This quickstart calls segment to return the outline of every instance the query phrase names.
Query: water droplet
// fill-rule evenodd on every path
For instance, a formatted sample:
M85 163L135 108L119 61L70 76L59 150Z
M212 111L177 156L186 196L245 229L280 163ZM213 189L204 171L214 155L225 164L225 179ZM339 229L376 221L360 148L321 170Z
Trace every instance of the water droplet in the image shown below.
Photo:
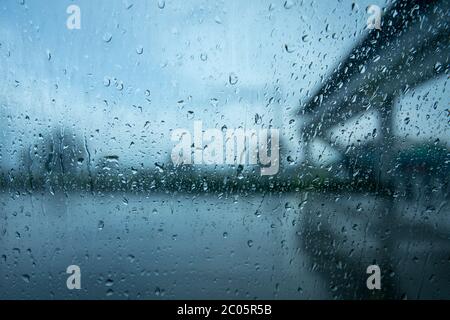
M284 7L285 9L289 9L293 7L294 6L294 2L291 0L287 0L286 2L285 0Z
M105 283L105 286L110 287L114 285L114 281L112 279L108 279Z
M262 118L257 112L255 115L255 124L261 124L262 122Z
M217 107L218 105L218 99L216 98L212 98L211 100L210 98L210 103L213 107Z
M365 73L366 69L365 65L360 65L359 67L359 71L361 74Z
M296 49L294 45L286 44L284 45L286 52L290 53L293 53Z
M112 38L112 34L110 33L105 33L103 37L103 41L107 43L111 42Z
M229 83L232 85L236 85L238 81L238 78L236 74L234 73L230 73L229 78Z
M295 164L295 160L294 159L290 154L287 158L288 163L292 165Z

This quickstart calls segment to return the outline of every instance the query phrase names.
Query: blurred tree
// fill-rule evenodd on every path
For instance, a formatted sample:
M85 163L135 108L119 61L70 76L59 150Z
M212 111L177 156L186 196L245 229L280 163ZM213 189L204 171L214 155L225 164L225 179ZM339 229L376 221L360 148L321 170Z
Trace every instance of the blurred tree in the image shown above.
M34 142L32 145L23 149L21 158L22 160L21 170L25 170L30 176L49 176L80 175L87 170L87 151L84 140L78 135L69 129L62 127L57 127L47 134L38 134L39 141Z

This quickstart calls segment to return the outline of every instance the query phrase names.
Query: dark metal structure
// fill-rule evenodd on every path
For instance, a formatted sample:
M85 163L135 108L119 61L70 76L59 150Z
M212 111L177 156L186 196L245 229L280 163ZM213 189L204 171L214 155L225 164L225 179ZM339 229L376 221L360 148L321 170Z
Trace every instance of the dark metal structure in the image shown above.
M374 250L372 261L343 254L332 245L342 237L339 230L333 230L333 226L316 229L326 218L316 218L312 215L307 219L308 223L303 227L305 232L304 247L310 254L336 289L336 294L349 298L368 297L401 298L402 294L395 271L398 264L393 252L398 248L397 239L413 239L424 233L429 240L440 243L445 255L450 252L450 231L409 222L395 211L397 198L411 196L411 184L407 177L413 175L426 179L423 189L432 188L435 178L444 199L449 199L449 182L450 152L445 147L433 145L410 146L405 149L405 141L400 141L393 134L393 104L397 96L443 74L449 74L450 56L450 36L449 1L443 0L428 1L394 1L383 13L381 30L368 30L366 35L335 68L328 78L315 92L307 103L299 109L299 115L307 119L302 131L302 138L307 143L318 138L328 143L342 154L341 168L348 173L348 180L350 184L360 180L377 185L375 193L367 193L379 200L380 206L377 210L377 217L366 217L367 224L375 224L379 241ZM377 110L381 120L377 142L369 145L351 145L344 149L335 143L330 133L330 129L370 110ZM380 264L384 276L382 292L369 292L365 286L365 268L372 263ZM346 220L355 219L350 212L341 212ZM421 148L424 156L418 157ZM367 194L362 189L360 195Z

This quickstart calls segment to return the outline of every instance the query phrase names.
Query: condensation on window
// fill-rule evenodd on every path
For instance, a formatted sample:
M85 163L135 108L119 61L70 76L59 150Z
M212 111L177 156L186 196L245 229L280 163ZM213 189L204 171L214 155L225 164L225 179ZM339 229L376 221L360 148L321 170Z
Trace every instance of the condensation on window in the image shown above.
M415 299L448 298L450 293L450 208L449 5L447 1L332 1L290 0L250 1L162 0L158 1L108 0L40 1L10 0L0 3L0 299ZM80 271L81 286L69 284L70 270ZM371 275L372 266L378 266L380 283Z

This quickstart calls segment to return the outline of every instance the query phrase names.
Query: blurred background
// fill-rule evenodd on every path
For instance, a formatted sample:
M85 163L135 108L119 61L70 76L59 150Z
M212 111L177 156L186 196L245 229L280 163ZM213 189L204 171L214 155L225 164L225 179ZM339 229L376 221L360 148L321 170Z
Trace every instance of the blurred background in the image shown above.
M0 5L0 295L0 299L412 299L450 298L450 196L449 1L311 1L307 0L237 1L39 0L1 0ZM193 131L194 121L202 121L204 128L280 129L280 170L276 176L261 176L257 165L173 166L170 156L173 147L172 132L180 127ZM81 266L82 290L66 289L66 267L73 264ZM381 290L366 289L366 267L377 263L382 273ZM80 7L82 29L67 29L69 5ZM382 8L381 29L367 28L370 4Z

